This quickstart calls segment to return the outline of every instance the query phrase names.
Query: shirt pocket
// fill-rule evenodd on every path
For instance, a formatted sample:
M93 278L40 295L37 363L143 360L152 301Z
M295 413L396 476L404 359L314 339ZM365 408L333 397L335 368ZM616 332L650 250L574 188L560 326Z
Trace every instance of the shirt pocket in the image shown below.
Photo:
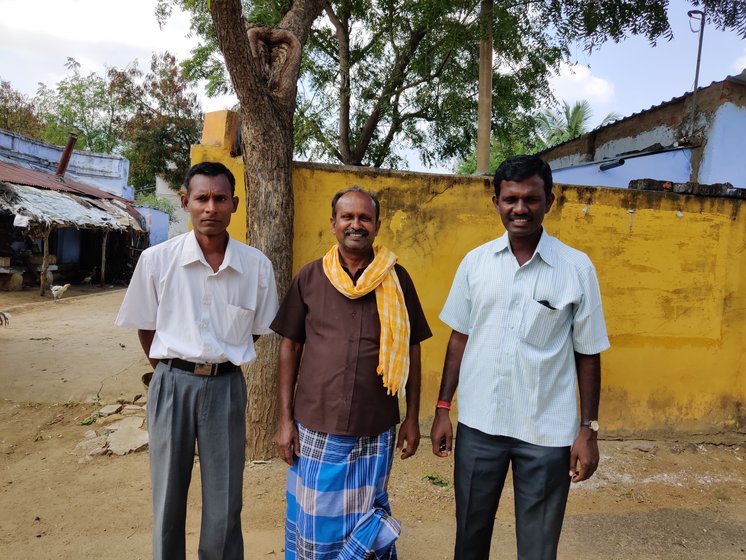
M570 304L557 309L553 309L530 298L525 307L523 317L523 322L521 332L521 340L533 346L544 348L561 332L562 328L568 320Z
M248 344L252 334L255 310L227 304L224 311L220 312L218 322L217 320L218 335L221 339L229 344L237 346L243 346Z

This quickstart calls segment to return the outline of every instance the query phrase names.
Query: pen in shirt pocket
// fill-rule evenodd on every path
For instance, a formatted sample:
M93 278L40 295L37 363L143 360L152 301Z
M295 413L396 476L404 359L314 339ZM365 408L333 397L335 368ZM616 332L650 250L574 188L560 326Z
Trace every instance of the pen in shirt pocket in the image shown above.
M556 310L556 308L551 305L550 304L547 300L539 300L538 303L552 310Z

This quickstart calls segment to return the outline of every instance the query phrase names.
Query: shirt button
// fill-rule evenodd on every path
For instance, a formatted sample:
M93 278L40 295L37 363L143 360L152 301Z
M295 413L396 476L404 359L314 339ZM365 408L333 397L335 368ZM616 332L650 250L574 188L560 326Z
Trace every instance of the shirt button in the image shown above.
M203 328L207 328L209 324L207 320L203 320L201 323L201 325Z

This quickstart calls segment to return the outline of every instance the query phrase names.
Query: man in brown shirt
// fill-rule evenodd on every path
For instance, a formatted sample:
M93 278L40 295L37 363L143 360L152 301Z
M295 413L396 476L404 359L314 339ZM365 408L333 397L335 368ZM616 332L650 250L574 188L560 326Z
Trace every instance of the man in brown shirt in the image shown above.
M276 439L280 455L291 467L288 479L288 514L286 526L286 559L332 560L341 557L362 558L371 550L380 558L396 558L394 543L399 533L399 523L391 516L386 487L393 458L395 427L400 420L397 391L406 393L406 415L395 442L403 460L415 453L419 444L420 342L432 336L410 276L386 247L372 246L380 227L378 198L356 186L336 194L332 201L331 230L339 242L326 256L303 267L293 281L271 328L283 337L280 348L279 381L279 425Z

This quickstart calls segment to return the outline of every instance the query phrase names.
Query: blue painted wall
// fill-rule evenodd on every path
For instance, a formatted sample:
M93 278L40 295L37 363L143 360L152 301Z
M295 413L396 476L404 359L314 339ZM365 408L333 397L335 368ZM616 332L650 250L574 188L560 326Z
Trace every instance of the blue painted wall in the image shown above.
M704 149L703 156L698 175L698 181L703 184L722 183L728 182L739 188L746 188L746 151L744 147L746 143L746 110L731 103L725 103L717 110L710 126L708 142Z
M80 263L81 241L81 233L79 229L70 227L71 228L62 228L57 230L57 247L56 251L57 261L60 264Z
M168 237L169 221L168 216L165 212L148 207L140 206L136 206L137 210L142 214L145 219L149 232L150 245L152 246L166 241Z
M663 181L680 182L686 182L690 180L691 170L691 149L683 148L678 150L635 157L625 159L624 165L605 171L600 170L600 161L583 165L552 170L553 178L556 183L584 186L599 186L627 188L631 180L649 178Z

